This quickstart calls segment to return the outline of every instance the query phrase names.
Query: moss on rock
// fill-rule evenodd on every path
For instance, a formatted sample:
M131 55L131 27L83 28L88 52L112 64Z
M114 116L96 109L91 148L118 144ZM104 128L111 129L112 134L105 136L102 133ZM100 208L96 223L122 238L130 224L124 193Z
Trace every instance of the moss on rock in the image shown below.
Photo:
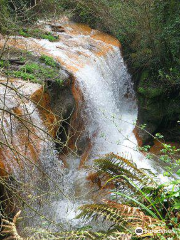
M1 72L5 75L6 75L17 78L21 78L24 80L38 83L42 84L45 82L49 81L53 81L57 82L60 86L64 86L65 82L69 77L68 75L64 77L64 70L60 65L60 64L50 57L45 55L39 56L41 57L36 56L29 52L17 49L12 48L8 53L3 55L2 59L0 62L0 66Z
M161 131L165 133L166 131L170 131L172 127L174 128L177 124L177 122L180 118L180 93L179 95L180 86L176 84L176 88L175 86L169 82L165 81L159 81L159 79L153 79L148 71L143 71L139 80L137 90L138 105L139 109L138 116L138 120L139 124L146 124L146 130L152 134L156 133L156 131ZM143 141L143 143L147 143L151 139L150 135L143 130L139 130L139 134Z

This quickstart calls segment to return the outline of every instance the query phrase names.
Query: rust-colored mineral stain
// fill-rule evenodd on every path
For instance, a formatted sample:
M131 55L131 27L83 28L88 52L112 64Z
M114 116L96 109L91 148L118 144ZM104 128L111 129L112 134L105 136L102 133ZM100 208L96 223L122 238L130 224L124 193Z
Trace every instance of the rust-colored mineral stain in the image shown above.
M94 31L94 32L91 36L93 39L102 41L107 44L108 44L121 48L121 44L120 43L117 39L112 36L109 35L105 33L103 33L99 31Z
M19 116L23 115L23 111L22 108L18 107L15 107L14 109L13 107L13 111L15 115Z
M161 150L165 147L163 147L163 142L157 141L159 140L154 140L154 144L153 145L150 149L150 153L157 155L160 155L161 154ZM168 144L172 146L174 146L178 149L180 149L180 143L176 142L166 142L166 144Z
M91 141L92 140L88 139L88 143L86 148L84 152L81 157L80 162L79 168L85 167L84 166L89 157L92 147Z
M76 104L75 110L71 118L70 127L71 125L70 132L70 138L68 143L68 147L72 150L75 150L76 146L75 144L77 139L78 139L81 134L81 133L84 129L84 125L83 120L81 116L80 111L81 110L80 105L84 100L83 95L81 90L77 84L75 77L73 77L72 88L72 93L75 100L75 104Z
M5 146L1 148L0 149L0 175L1 177L5 177L9 175L9 173L10 175L12 171L9 165L7 164L6 159L10 157L11 157L9 153L9 149Z
M74 65L69 64L64 61L59 57L57 57L56 60L63 66L71 73L74 73L78 71L78 63L77 65L76 63L77 66L72 66ZM80 65L79 66L80 68Z
M101 47L99 51L95 52L95 54L99 57L106 55L107 53L108 52L112 50L113 50L113 49L112 45L103 45L105 46Z
M69 33L76 35L82 34L85 35L90 35L92 30L89 26L84 24L78 23L71 23L73 22L65 24L64 25L65 30L68 34Z
M47 126L49 133L52 137L56 137L56 135L58 128L58 121L57 116L55 116L50 107L50 98L48 93L44 91L44 88L42 87L33 93L31 97L31 100L36 103L37 106L42 117L42 119L45 125Z
M8 175L7 171L6 170L4 163L5 160L3 154L2 153L2 149L0 149L0 177L4 177ZM10 172L10 168L9 171L8 172Z
M62 161L63 165L62 167L67 168L68 168L67 159L66 157L68 157L64 154L60 153L59 155L59 159Z

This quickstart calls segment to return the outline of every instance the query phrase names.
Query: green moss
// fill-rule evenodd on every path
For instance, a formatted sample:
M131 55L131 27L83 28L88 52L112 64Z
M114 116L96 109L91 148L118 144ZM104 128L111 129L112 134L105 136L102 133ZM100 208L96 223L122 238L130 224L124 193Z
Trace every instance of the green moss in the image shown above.
M58 39L58 37L54 35L50 32L46 32L39 29L20 29L18 33L20 35L24 37L31 37L43 39L46 39L52 42L57 41Z
M138 93L142 94L143 95L148 98L154 98L159 96L163 93L163 89L161 88L156 88L150 87L146 86L148 87L139 87L138 89Z
M15 77L22 78L24 80L29 80L33 82L39 82L36 78L34 74L32 74L20 71L14 71L10 73L11 76L11 74Z
M43 54L40 58L40 60L46 64L47 65L54 67L58 66L57 65L56 61L51 57L44 55Z
M144 81L148 79L149 77L149 71L148 70L144 70L141 74L140 81Z
M7 68L10 64L8 60L0 60L0 68Z
M63 86L63 82L65 82L61 79L58 79L55 81L59 84L57 85Z
M164 86L159 83L159 82L154 80L154 78L150 76L150 72L148 70L144 70L141 74L137 90L137 92L145 97L145 98L150 99L155 98L163 94L166 90Z
M24 80L29 80L33 82L37 82L41 83L44 81L49 80L53 80L58 82L58 84L62 85L63 81L59 78L59 69L44 66L36 64L37 63L30 63L26 64L22 67L19 70L15 71L8 70L8 74L12 76L21 78Z
M51 33L46 33L48 34L42 34L41 37L42 39L46 39L50 41L51 42L57 41L58 38L57 37L52 35Z
M21 68L21 70L28 73L32 73L36 70L40 70L38 69L40 68L38 64L34 63L29 63L27 64Z
M2 73L3 73L12 77L22 78L24 80L41 83L48 81L55 81L59 84L57 85L63 86L63 81L60 76L60 73L61 69L59 64L51 57L44 55L40 57L35 56L31 53L23 50L18 50L13 48L9 51L10 52L2 57L5 59L18 59L19 65L13 61L4 60L0 60L0 66Z

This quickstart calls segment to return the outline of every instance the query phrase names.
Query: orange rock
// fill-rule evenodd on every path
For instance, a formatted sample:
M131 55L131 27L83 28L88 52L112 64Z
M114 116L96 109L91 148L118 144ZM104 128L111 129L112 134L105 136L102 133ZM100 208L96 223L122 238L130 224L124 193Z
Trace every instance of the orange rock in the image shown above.
M101 181L98 174L96 173L90 173L86 178L87 180L92 182L93 184L97 184L99 188L100 190L102 186L101 184Z
M0 176L3 177L7 176L8 174L5 167L4 162L1 157L1 153L0 156Z
M75 150L76 146L75 145L77 138L78 140L80 136L84 129L84 125L83 120L81 117L81 112L80 114L81 108L81 104L84 100L83 95L79 87L76 83L75 78L73 79L72 88L72 93L75 100L75 104L76 104L75 110L72 117L71 116L70 127L70 134L69 132L70 138L68 143L68 147L73 150Z
M85 163L88 159L90 152L92 148L92 145L90 139L87 140L90 141L86 143L88 143L86 148L84 152L81 157L79 168L82 168L85 164Z
M31 99L37 106L42 117L42 119L45 125L47 126L49 133L52 137L56 137L56 135L58 128L58 123L57 116L51 111L50 104L50 98L47 92L46 93L43 87L36 91L31 95Z
M163 143L157 140L154 140L154 144L153 145L150 149L150 153L157 155L161 154L161 152L160 152L164 147L163 148ZM176 142L166 142L166 144L171 144L169 145L174 146L178 149L180 149L180 144Z

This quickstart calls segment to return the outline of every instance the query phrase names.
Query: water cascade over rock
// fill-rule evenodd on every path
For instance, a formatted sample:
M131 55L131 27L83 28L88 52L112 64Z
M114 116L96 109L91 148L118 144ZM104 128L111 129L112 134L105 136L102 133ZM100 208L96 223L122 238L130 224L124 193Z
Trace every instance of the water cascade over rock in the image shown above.
M63 170L56 156L52 159L53 144L46 145L46 154L40 157L41 163L49 176L54 175L61 189L68 198L62 196L62 193L57 194L52 203L47 206L39 206L43 213L53 218L56 222L60 222L66 225L67 221L73 225L78 225L80 220L72 220L75 216L77 208L81 204L94 201L86 178L88 171L81 167L87 164L92 165L93 159L103 154L112 152L116 154L132 157L138 166L155 170L159 165L144 159L144 155L137 150L137 141L133 132L137 116L137 108L130 76L124 63L120 48L120 43L112 37L83 25L71 23L57 23L53 23L46 24L45 28L56 33L59 38L58 42L52 42L42 39L25 38L21 37L15 38L11 37L8 42L9 46L15 46L21 49L27 49L38 55L45 54L54 58L73 76L74 81L72 89L76 103L76 109L72 117L71 122L75 130L77 153L79 150L79 155L70 153L66 156L66 160L68 168ZM40 121L36 108L34 110L34 117L36 121ZM58 180L53 169L60 171L61 175ZM47 168L46 164L52 163L52 167ZM41 127L45 124L42 121L38 123ZM33 100L38 99L34 93ZM28 108L34 109L30 103ZM77 125L80 120L81 124ZM3 44L3 39L0 43Z

